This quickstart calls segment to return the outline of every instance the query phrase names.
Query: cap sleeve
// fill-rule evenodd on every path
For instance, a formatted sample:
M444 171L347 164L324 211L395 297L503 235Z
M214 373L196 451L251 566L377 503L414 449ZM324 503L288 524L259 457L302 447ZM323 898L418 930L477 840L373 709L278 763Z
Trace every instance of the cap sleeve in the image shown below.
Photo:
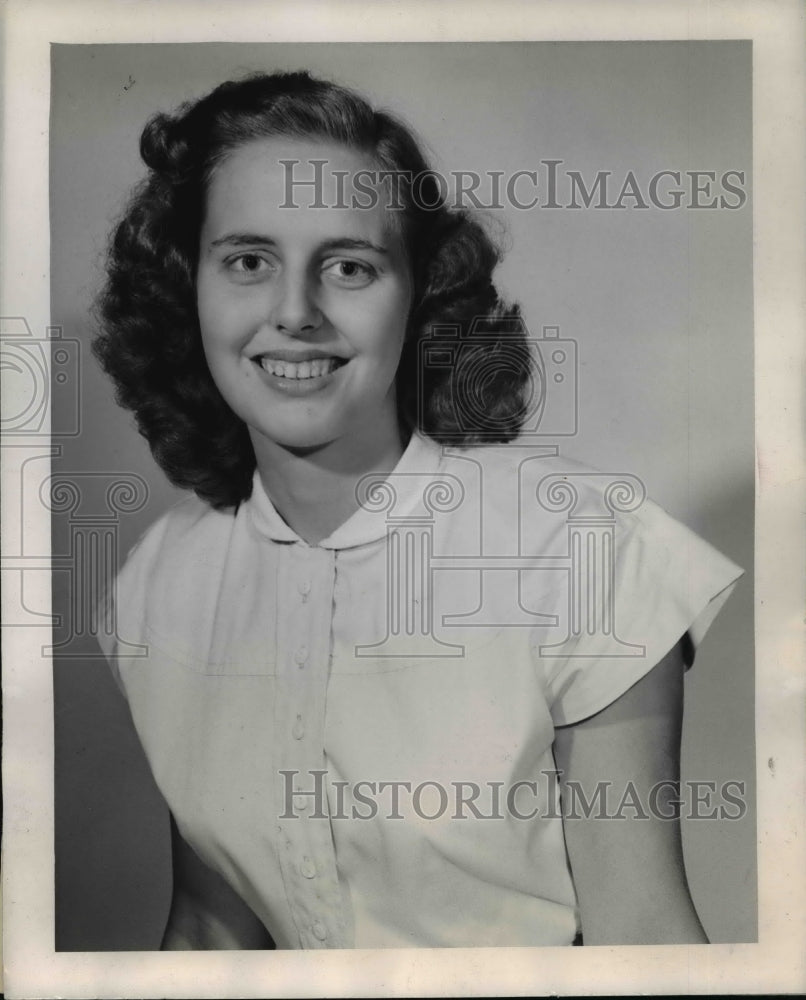
M687 667L692 664L695 650L744 571L689 529L670 517L662 508L648 500L633 514L616 516L611 574L599 574L587 564L612 615L612 628L604 629L598 621L591 634L584 626L574 635L569 627L570 611L559 616L567 638L559 643L548 629L542 629L536 652L541 667L547 700L555 725L570 725L598 712L620 696L659 662L683 636L687 636Z

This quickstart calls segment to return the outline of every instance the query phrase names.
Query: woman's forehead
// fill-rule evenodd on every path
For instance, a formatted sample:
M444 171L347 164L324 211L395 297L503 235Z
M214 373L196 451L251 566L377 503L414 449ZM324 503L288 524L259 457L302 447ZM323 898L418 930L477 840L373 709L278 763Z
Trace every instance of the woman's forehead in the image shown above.
M336 143L280 137L254 139L234 149L215 167L208 185L204 228L210 229L261 222L281 230L314 227L379 235L398 232L401 212L392 200L388 174L384 176L376 161L368 154Z

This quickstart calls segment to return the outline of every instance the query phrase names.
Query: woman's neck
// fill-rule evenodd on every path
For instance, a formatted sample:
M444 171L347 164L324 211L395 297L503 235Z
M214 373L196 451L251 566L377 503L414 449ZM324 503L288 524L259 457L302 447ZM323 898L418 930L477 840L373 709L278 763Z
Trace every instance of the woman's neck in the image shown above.
M345 522L360 507L355 493L358 482L363 476L375 472L389 472L397 465L407 442L395 421L384 434L372 434L372 440L341 438L315 449L305 450L292 450L265 439L253 441L261 480L276 509L291 528L310 544L316 544Z

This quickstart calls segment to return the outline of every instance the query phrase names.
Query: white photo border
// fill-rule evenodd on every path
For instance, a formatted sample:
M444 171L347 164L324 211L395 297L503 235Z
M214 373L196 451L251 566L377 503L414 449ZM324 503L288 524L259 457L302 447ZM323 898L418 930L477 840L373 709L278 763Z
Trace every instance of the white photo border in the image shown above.
M495 4L441 0L411 2L196 0L105 2L101 0L11 0L6 5L0 271L0 315L24 315L35 330L49 327L48 130L51 44L138 42L424 41L752 39L754 67L754 266L756 377L756 453L764 474L756 477L756 606L759 911L758 944L576 948L570 964L568 949L480 949L246 953L67 953L54 951L52 662L37 653L48 640L45 629L4 630L4 742L3 928L5 995L9 997L241 997L474 995L787 993L806 989L802 941L806 940L804 830L804 548L804 476L801 372L804 358L804 93L803 6L795 0L734 0L730 2L610 0L510 0ZM26 448L3 449L3 519L12 509ZM37 553L50 550L50 522L44 510L25 524L25 537ZM50 584L43 578L35 606L50 608Z

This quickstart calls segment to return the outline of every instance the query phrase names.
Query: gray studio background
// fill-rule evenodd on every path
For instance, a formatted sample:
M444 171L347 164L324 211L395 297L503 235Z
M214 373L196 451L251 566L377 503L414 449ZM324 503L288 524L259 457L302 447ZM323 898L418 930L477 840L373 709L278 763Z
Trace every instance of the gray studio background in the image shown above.
M751 50L745 42L182 45L54 46L52 54L51 193L52 322L82 343L81 434L62 441L54 472L138 473L149 485L148 503L116 522L121 559L143 530L180 495L168 485L89 355L89 304L98 284L105 237L132 184L143 175L137 152L140 129L149 115L201 94L225 78L250 70L305 68L356 87L402 114L419 131L441 170L540 170L539 160L554 158L591 180L598 170L612 170L617 190L627 169L645 183L657 170L746 170L751 169ZM742 210L506 211L509 254L500 271L501 285L518 301L533 333L551 324L579 343L581 430L561 451L606 470L631 472L643 478L653 498L749 571L709 634L687 682L683 762L685 778L746 783L749 812L740 821L687 821L684 829L687 865L694 898L712 942L742 942L756 937L756 836L754 801L752 259L752 220L749 200ZM167 816L131 730L127 711L102 659L89 655L55 660L57 948L70 950L157 948L171 892ZM54 577L55 610L71 621L69 573ZM54 551L69 549L70 524L63 516L54 518ZM55 428L66 417L56 396Z

